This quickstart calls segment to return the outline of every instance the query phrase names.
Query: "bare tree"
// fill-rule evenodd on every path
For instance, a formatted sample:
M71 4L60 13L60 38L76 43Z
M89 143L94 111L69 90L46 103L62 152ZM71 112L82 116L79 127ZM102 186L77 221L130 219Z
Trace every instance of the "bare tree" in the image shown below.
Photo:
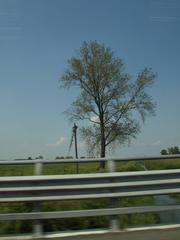
M77 121L82 120L88 120L89 124L81 128L81 132L83 137L91 147L97 148L99 149L100 157L105 158L107 147L117 143L122 144L136 137L136 136L140 131L140 119L144 122L146 116L155 114L155 104L151 96L146 93L145 89L152 84L156 76L151 69L145 68L140 72L139 72L134 80L131 79L130 75L124 73L125 66L122 60L118 57L116 57L114 52L109 48L95 41L92 41L83 43L76 57L71 58L68 62L68 68L61 78L60 81L61 86L67 89L73 86L79 87L80 93L76 100L72 104L70 108L67 112L72 119ZM106 166L103 162L102 167Z

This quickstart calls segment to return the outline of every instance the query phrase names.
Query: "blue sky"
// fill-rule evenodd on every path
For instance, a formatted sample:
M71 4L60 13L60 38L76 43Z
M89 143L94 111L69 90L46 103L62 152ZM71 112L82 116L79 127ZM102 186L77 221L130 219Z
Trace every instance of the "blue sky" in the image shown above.
M96 40L112 48L119 57L123 59L126 65L126 72L134 76L146 66L151 67L158 75L155 84L149 91L157 103L157 116L149 118L142 127L142 131L130 146L122 146L110 155L117 156L157 155L162 148L176 145L180 147L180 112L179 108L180 98L180 43L180 1L176 0L0 0L0 107L1 111L0 120L0 159L6 159L21 158L30 156L35 157L40 154L47 158L51 159L59 155L66 155L70 139L72 125L67 120L63 114L77 94L75 89L68 91L58 88L58 79L63 73L67 66L67 60L73 56L84 40ZM79 139L79 156L84 155L84 144Z

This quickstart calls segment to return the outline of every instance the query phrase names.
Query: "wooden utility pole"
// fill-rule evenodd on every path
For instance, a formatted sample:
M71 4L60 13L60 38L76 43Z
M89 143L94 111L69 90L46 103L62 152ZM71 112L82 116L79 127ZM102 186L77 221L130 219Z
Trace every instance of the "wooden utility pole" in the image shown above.
M73 131L75 143L75 158L78 159L78 155L77 142L77 128L78 128L76 124L74 122ZM77 161L76 168L76 172L79 173L79 165Z

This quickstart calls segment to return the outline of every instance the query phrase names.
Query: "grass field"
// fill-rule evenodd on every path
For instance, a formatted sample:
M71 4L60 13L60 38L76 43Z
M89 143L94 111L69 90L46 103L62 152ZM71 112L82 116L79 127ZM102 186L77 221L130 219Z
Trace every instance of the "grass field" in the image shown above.
M57 219L45 221L44 226L45 231L59 231L61 230L97 228L99 227L103 228L108 226L109 222L109 217L87 217L85 218L74 218L66 220L62 219L57 220ZM137 171L144 170L143 164L148 170L180 168L180 159L171 159L169 160L158 160L154 161L150 160L146 161L135 161L116 163L116 171ZM102 199L101 200L91 201L93 200L72 201L68 201L46 202L42 203L42 210L45 211L70 210L83 209L88 209L108 207L109 203L108 200ZM145 213L143 214L123 215L119 217L119 223L122 228L129 226L136 226L148 224L156 224L160 221L158 213ZM19 176L34 175L34 165L0 165L0 176ZM20 221L8 222L4 221L0 223L0 234L13 233L23 233L32 231L32 223L27 221ZM47 175L56 174L71 174L76 173L76 164L48 164L43 166L43 174ZM154 200L152 196L148 196L146 197L126 198L122 198L118 200L118 205L122 207L128 206L149 205L154 205ZM0 213L17 212L29 212L33 211L33 205L29 203L16 203L12 204L0 204ZM91 173L99 171L97 163L84 163L79 165L80 173ZM107 172L107 169L103 170Z
M138 161L116 162L115 167L117 172L130 171L137 171L144 170L144 166L149 170L171 169L176 169L180 168L180 159L166 159L164 160L154 160ZM0 165L0 176L23 176L34 175L34 166L35 165L32 164L28 165ZM70 164L58 163L56 164L45 164L43 167L43 175L70 174L75 174L76 172L76 164ZM99 170L99 164L97 163L83 163L79 164L79 173L89 173L102 172L102 171L103 170ZM108 172L107 167L103 172Z

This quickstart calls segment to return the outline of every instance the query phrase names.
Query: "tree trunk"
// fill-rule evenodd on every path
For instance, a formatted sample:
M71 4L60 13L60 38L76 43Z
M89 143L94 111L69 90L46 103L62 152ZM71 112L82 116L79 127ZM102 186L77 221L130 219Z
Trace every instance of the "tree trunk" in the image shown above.
M106 144L105 139L105 133L104 124L102 121L101 126L101 153L100 157L103 158L105 158L106 152L106 147L105 142ZM104 169L105 167L105 161L101 161L103 162L100 162L100 168Z

